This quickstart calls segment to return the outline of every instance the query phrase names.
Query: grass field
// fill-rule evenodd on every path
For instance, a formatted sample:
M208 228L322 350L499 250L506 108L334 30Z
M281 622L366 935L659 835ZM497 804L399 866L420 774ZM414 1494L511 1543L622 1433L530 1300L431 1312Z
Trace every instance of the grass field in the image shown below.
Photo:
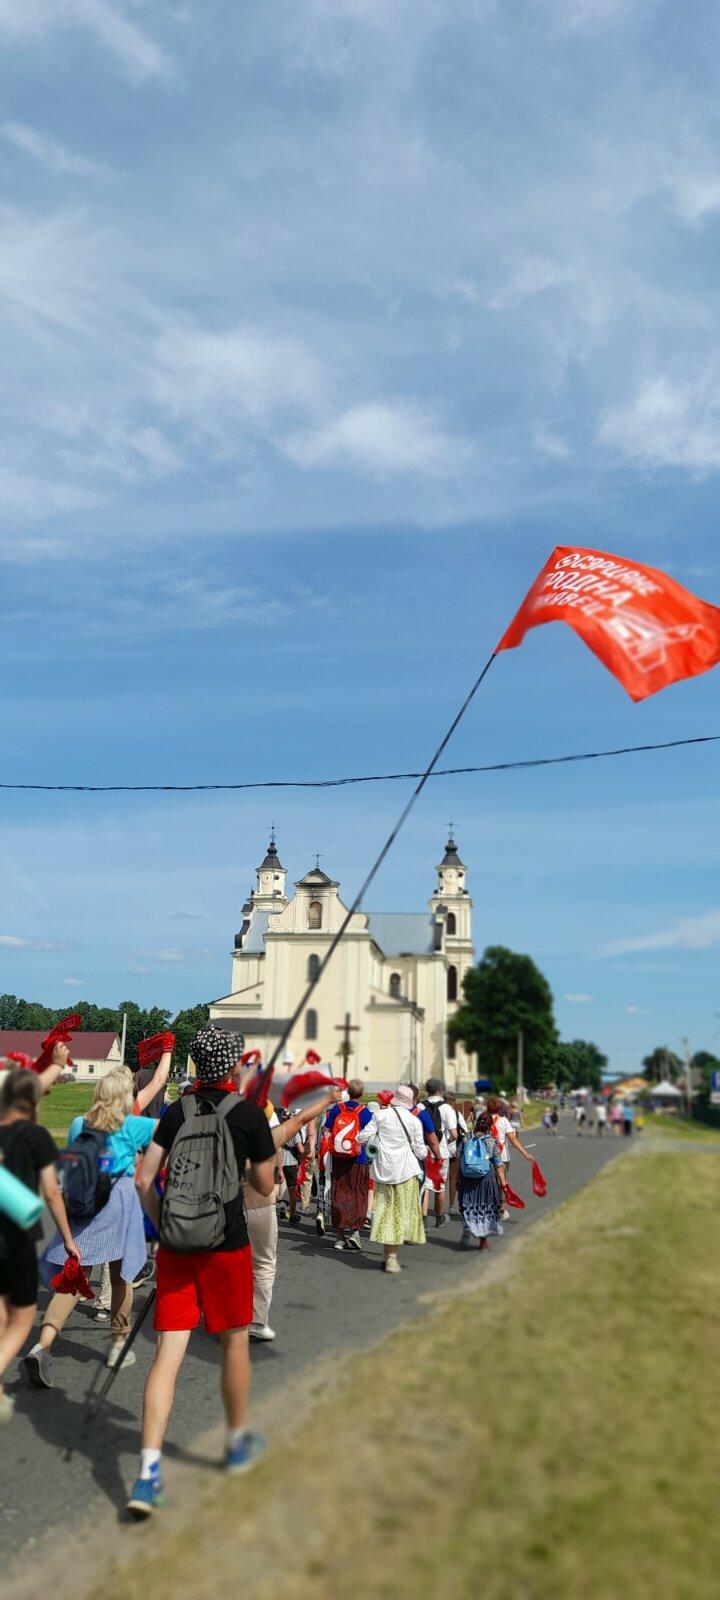
M180 1593L204 1600L239 1587L248 1600L436 1600L659 1600L708 1600L717 1593L720 1534L716 1505L720 1444L707 1404L718 1389L713 1331L720 1313L720 1282L717 1274L720 1161L714 1154L649 1153L612 1162L593 1183L510 1250L497 1251L479 1289L447 1301L435 1316L409 1326L353 1360L347 1374L312 1411L311 1423L292 1426L252 1477L223 1485L190 1528L179 1507L169 1531L143 1530L142 1553L104 1576L96 1594L106 1600L175 1600Z
M699 1122L689 1122L685 1119L662 1113L651 1113L646 1118L644 1134L658 1134L688 1141L720 1144L720 1129L707 1126Z
M39 1120L57 1138L64 1137L74 1116L83 1113L89 1108L93 1094L93 1085L68 1084L55 1086L49 1095L45 1096L40 1105Z

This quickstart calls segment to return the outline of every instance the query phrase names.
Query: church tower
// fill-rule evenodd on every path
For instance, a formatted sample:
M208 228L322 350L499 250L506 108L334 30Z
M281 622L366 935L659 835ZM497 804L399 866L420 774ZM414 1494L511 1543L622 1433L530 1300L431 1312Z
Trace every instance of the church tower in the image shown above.
M437 868L437 888L429 903L438 931L438 947L443 950L446 960L446 1020L453 1016L463 999L463 981L466 973L473 964L475 955L472 934L472 914L473 904L466 887L467 869L459 856L451 825L444 855ZM473 1074L475 1070L463 1047L459 1045L446 1045L447 1077L457 1082Z
M273 826L265 857L256 870L257 885L251 896L252 905L255 909L274 913L284 910L288 902L285 894L286 872L279 859L275 837L275 830Z

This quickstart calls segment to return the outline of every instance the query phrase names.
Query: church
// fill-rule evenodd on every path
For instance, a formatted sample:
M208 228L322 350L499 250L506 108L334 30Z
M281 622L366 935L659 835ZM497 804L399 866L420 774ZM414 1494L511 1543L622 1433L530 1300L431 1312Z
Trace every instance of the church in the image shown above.
M471 901L466 884L467 873L451 830L426 912L357 912L288 1041L287 1053L299 1066L309 1048L317 1051L323 1061L365 1081L369 1089L408 1080L421 1084L430 1075L442 1077L448 1089L468 1092L476 1075L475 1058L447 1039L447 1024L462 997L462 979L474 960ZM210 1020L245 1034L246 1049L259 1048L267 1061L346 914L339 884L316 865L295 883L290 895L273 830L265 857L256 870L256 885L242 909L242 925L235 937L230 992L210 1003Z

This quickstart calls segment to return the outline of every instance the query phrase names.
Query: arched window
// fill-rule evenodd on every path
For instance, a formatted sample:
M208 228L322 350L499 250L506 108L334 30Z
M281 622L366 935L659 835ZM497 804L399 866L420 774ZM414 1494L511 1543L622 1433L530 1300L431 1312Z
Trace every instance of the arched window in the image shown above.
M311 930L320 929L322 925L322 905L320 901L316 900L312 900L309 905L308 912L308 925Z
M447 935L456 935L456 916L453 912L449 912L446 919L446 931Z
M317 1040L318 1032L318 1020L317 1011L313 1009L308 1009L305 1016L305 1037L307 1041L313 1041Z
M310 982L317 978L320 966L320 957L316 954L311 954L308 959L307 966L307 981Z
M447 1001L452 1002L457 1001L457 970L456 966L452 965L447 968Z
M401 977L400 973L394 972L390 975L389 988L389 993L392 998L400 998L401 994Z
M447 1044L447 1059L453 1061L456 1057L456 1042L454 1038L449 1038Z

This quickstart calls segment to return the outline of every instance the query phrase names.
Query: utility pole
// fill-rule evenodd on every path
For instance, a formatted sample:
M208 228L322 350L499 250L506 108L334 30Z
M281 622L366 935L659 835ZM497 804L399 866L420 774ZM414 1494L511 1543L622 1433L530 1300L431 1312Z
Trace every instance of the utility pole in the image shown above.
M521 1110L524 1103L524 1034L522 1029L519 1029L517 1039L517 1091L518 1104Z
M343 1024L336 1025L336 1031L340 1031L344 1035L338 1049L338 1054L343 1058L343 1076L347 1079L349 1058L353 1052L353 1045L350 1037L351 1033L360 1031L360 1027L351 1023L351 1014L346 1012Z
M692 1119L692 1065L690 1053L689 1039L684 1035L682 1041L684 1047L685 1059L686 1108L688 1117Z
M123 1012L122 1030L121 1037L121 1065L125 1065L126 1038L127 1036L127 1013Z

